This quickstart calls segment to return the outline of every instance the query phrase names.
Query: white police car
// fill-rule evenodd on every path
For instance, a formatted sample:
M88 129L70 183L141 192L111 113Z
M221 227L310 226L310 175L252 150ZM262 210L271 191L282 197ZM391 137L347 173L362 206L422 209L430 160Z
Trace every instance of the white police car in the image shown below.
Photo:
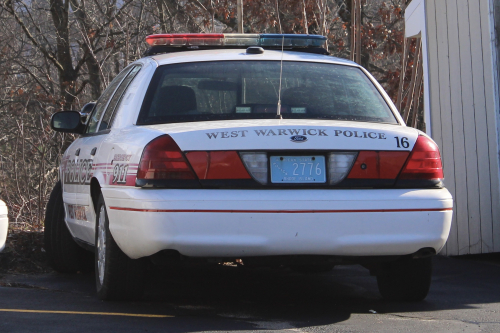
M406 127L390 99L372 76L357 64L325 55L324 36L251 34L176 34L148 36L150 55L131 64L113 80L88 115L71 110L54 114L52 124L53 130L82 134L65 152L60 169L60 181L55 187L47 208L46 225L46 249L53 267L60 271L78 271L88 264L89 258L83 248L94 251L97 292L101 299L137 298L141 296L145 259L158 262L184 258L204 258L220 262L241 259L244 265L274 264L287 265L296 270L323 271L339 264L362 264L377 276L380 292L385 299L421 300L428 294L431 276L430 256L440 251L447 239L452 217L452 196L442 185L443 175L438 147L427 135L415 129Z
M8 226L8 210L6 204L1 199L0 202L0 252L5 248L6 238L7 240Z

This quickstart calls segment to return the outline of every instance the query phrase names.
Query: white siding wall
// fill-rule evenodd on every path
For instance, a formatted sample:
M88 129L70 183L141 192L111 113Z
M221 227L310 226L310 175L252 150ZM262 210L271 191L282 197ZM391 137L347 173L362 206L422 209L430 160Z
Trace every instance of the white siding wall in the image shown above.
M446 186L454 196L455 204L452 229L444 253L448 255L457 255L479 253L500 252L500 206L497 119L498 112L494 92L496 75L492 57L493 47L490 23L490 2L486 0L426 0L425 4L426 18L426 36L429 91L430 118L432 126L432 136L440 147L443 160Z

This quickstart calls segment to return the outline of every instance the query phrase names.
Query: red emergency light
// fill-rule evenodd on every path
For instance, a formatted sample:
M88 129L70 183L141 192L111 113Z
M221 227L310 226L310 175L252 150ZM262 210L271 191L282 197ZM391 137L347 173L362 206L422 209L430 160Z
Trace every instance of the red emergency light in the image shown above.
M163 45L178 46L219 45L223 45L224 34L158 34L154 35L146 36L146 41L150 46Z

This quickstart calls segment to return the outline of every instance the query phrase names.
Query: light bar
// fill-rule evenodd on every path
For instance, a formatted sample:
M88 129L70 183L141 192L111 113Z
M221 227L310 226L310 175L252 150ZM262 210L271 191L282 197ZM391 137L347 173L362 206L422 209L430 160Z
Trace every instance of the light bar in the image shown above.
M248 46L276 47L295 48L320 47L324 45L327 39L325 36L316 35L294 34L191 34L162 34L150 35L146 37L146 42L151 46L156 46L160 45L167 46Z

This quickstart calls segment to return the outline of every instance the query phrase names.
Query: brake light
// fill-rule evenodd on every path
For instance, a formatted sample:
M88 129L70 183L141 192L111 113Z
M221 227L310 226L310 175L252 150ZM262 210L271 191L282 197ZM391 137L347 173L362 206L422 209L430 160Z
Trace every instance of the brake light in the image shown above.
M181 180L188 179L193 180L197 178L191 169L178 146L172 138L166 134L151 141L144 149L139 165L137 176L138 179L177 179Z
M390 151L360 151L356 160L347 178L350 179L396 179L407 159L410 152Z
M199 151L201 152L190 152L186 153L186 157L200 180L221 179L251 179L240 158L240 157L236 151L213 151L205 152Z
M442 167L441 158L438 146L430 139L426 136L420 135L417 140L409 157L398 179L409 180L432 180L441 181L444 177Z

